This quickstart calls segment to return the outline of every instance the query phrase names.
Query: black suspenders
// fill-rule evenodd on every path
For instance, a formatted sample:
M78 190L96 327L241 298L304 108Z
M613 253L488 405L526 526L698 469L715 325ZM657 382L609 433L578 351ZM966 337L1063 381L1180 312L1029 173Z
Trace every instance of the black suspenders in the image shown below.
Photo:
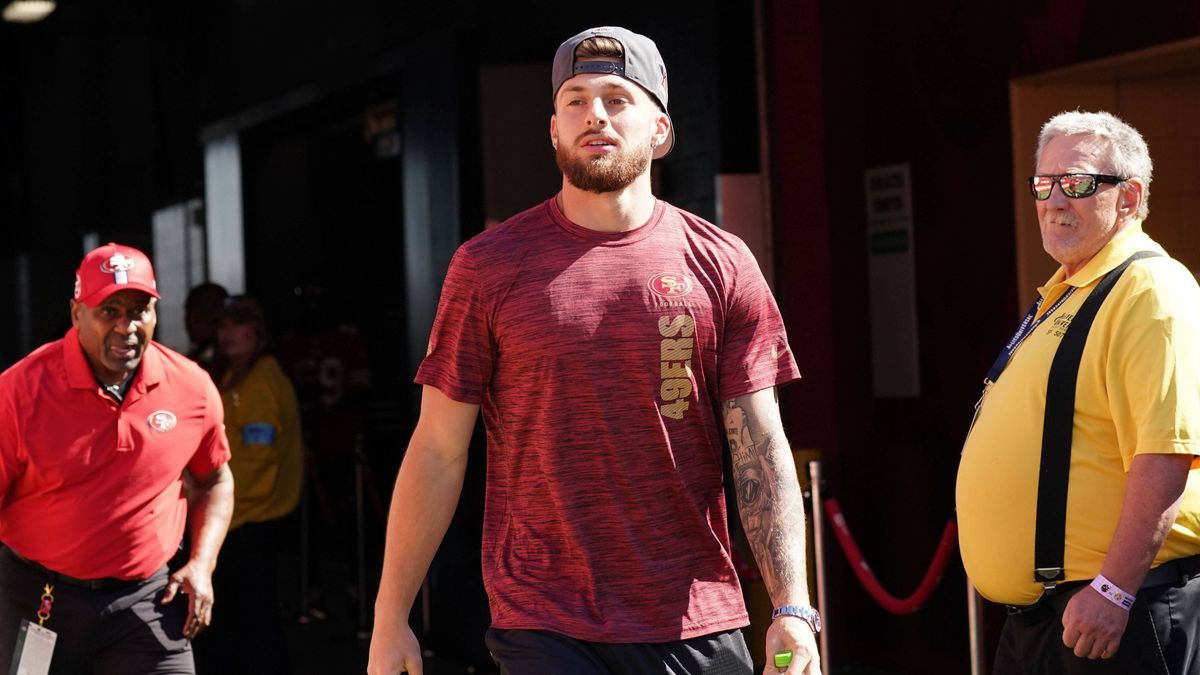
M1034 579L1043 585L1048 595L1053 593L1056 583L1064 578L1065 534L1067 502L1077 379L1082 355L1091 326L1099 309L1127 267L1136 260L1161 255L1151 251L1142 251L1134 254L1104 276L1071 321L1056 352L1049 374L1044 419L1041 460L1038 487L1034 563Z

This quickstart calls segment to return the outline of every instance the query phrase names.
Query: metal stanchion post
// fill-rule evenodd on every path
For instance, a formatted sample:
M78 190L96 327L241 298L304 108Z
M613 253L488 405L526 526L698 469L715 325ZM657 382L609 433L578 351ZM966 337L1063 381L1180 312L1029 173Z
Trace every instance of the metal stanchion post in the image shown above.
M817 586L817 607L825 627L819 635L822 672L833 673L833 668L828 635L829 617L827 595L827 582L825 564L825 551L823 505L823 481L820 461L810 461L808 465L810 477L814 546Z
M365 460L362 444L362 434L357 434L355 444L355 492L357 555L357 573L358 591L357 595L358 613L358 638L364 640L370 637L367 615L367 594L365 552L364 482Z
M988 675L983 655L984 649L982 635L982 625L980 620L982 609L982 605L980 597L969 580L967 582L968 616L970 636L970 651L971 675Z

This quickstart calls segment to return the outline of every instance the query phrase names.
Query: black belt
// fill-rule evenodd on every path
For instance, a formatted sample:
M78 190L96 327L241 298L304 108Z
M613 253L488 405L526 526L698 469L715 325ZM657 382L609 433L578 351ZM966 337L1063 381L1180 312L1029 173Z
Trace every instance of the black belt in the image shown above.
M14 559L28 567L52 578L52 583L64 583L93 591L118 589L133 586L139 584L141 580L128 580L111 577L92 579L77 578L52 570L37 562L23 557L10 548L5 546L4 550L11 554Z
M1077 591L1090 584L1092 580L1083 580L1058 583L1053 593L1045 594L1034 604L1021 606L1006 605L1008 615L1024 622L1034 623L1054 615L1065 607L1066 601ZM1139 589L1139 594L1142 590L1189 581L1200 574L1200 554L1184 558L1170 560L1150 570L1146 575Z
M1174 584L1181 581L1186 581L1200 574L1200 554L1185 558L1170 560L1150 570L1147 574L1140 588L1142 589L1153 588L1158 586Z

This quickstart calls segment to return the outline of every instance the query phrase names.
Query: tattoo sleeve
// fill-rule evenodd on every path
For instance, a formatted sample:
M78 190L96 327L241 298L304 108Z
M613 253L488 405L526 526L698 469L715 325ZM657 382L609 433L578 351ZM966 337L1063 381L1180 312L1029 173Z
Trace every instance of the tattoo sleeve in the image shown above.
M727 400L723 404L723 417L732 460L733 478L738 507L744 530L771 597L776 604L807 601L807 579L805 563L805 536L803 499L789 445L785 437L772 389Z

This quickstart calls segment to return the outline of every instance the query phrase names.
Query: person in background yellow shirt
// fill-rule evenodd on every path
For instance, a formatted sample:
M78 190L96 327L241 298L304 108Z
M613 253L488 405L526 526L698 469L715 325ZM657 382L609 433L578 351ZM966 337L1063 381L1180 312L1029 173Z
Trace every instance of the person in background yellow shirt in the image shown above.
M273 355L268 354L269 334L261 308L253 298L235 295L227 299L216 323L218 354L214 375L224 403L226 431L233 454L229 464L234 477L235 504L227 542L221 561L227 572L214 579L214 585L227 601L222 614L224 630L212 631L197 658L204 673L289 673L288 653L279 620L277 558L285 517L294 511L300 499L303 465L300 422L295 390Z
M1153 170L1148 148L1139 132L1111 114L1073 111L1054 116L1041 130L1030 189L1038 217L1044 249L1061 266L1039 291L1041 296L993 366L962 456L956 488L962 557L970 579L982 595L1008 608L993 674L1200 673L1200 472L1193 470L1200 451L1200 290L1192 273L1143 232ZM1077 363L1077 373L1062 365Z

